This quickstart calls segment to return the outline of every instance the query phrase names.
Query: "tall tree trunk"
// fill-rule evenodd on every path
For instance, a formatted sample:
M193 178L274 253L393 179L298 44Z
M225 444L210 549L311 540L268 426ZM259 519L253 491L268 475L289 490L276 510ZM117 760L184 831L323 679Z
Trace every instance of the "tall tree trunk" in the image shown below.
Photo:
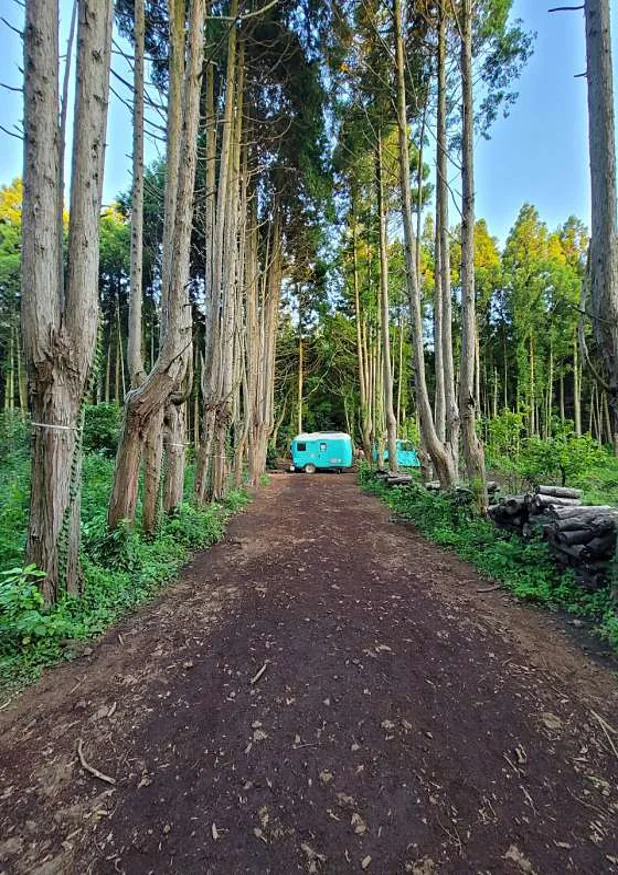
M204 48L203 32L204 16L204 0L192 0L188 30L188 56L182 98L182 129L179 149L183 159L179 175L172 246L172 267L170 271L168 322L154 368L140 387L132 391L127 398L115 469L114 482L108 514L109 525L113 530L122 519L134 520L137 495L137 477L142 444L153 419L164 407L171 395L177 391L186 369L185 357L191 343L191 328L187 329L188 288L190 273L190 247L193 218L193 202L198 132L200 87Z
M423 340L423 324L420 295L415 259L410 179L405 82L405 65L402 26L401 0L394 0L396 64L397 74L397 121L400 151L399 162L406 264L406 277L413 339L414 365L417 409L422 440L431 458L442 487L451 488L456 481L456 470L451 450L441 443L436 432L426 382Z
M579 363L578 339L576 334L573 346L573 364L574 390L574 409L575 431L577 437L581 436L582 432L581 394L581 375Z
M401 310L399 318L398 373L397 398L397 403L396 418L398 432L402 427L403 423L402 416L402 402L405 382L404 365L404 330L405 322L403 312Z
M553 340L550 334L549 362L548 367L547 392L545 422L545 435L546 439L551 437L552 429L553 395L554 370L553 349Z
M23 365L23 352L19 330L16 328L17 352L17 375L19 399L20 410L23 416L27 413L28 401L27 380Z
M371 455L369 418L367 377L362 332L363 323L361 309L358 258L357 223L356 211L353 207L352 216L352 246L353 268L353 278L357 356L359 380L360 410L362 441L365 456L368 462Z
M5 394L5 410L12 410L14 406L15 385L14 376L14 366L15 356L14 343L15 329L11 320L10 329L9 354L8 357L8 372L6 373Z
M297 422L296 426L297 430L297 434L301 434L303 430L303 370L304 366L303 355L303 340L302 335L299 335L298 348L298 368L297 391Z
M65 590L75 594L79 589L78 559L83 418L83 403L91 376L96 346L98 309L99 223L105 147L112 23L112 0L83 0L79 7L70 216L65 295L60 288L62 254L58 231L60 191L59 62L58 3L50 0L27 0L24 39L24 127L25 131L22 248L22 327L29 382L33 431L30 514L25 559L46 572L42 593L49 604Z
M453 457L456 474L458 468L460 421L455 382L455 372L453 354L451 276L449 229L448 153L447 126L446 30L447 24L445 5L446 0L440 0L439 12L438 65L438 104L437 127L437 200L439 204L438 213L439 221L436 228L437 242L440 253L440 286L442 325L441 336L443 349L442 356L446 419L446 439Z
M232 125L230 133L228 179L224 183L225 199L219 203L218 221L224 223L223 249L222 253L225 262L222 278L222 362L215 427L215 451L213 463L213 497L219 500L223 498L226 490L227 468L226 445L233 417L234 381L235 368L234 353L236 346L237 324L238 315L236 306L237 296L236 282L239 263L238 234L238 222L240 187L240 164L243 106L244 78L244 40L240 39L237 53L235 40L230 43L230 56L228 60L228 86L230 90L226 96L226 115L228 107L227 97L231 97L232 111ZM222 145L226 147L226 133L224 132Z
M529 395L530 423L529 427L531 436L536 435L538 424L536 416L536 395L535 372L534 340L532 330L529 336Z
M475 493L479 509L484 510L488 505L483 447L476 433L475 362L476 328L475 297L474 250L475 199L474 180L474 129L472 53L472 0L463 0L461 8L461 23L462 137L462 239L461 274L462 300L461 355L459 403L462 428L463 448L468 478Z
M199 505L205 500L211 466L211 458L215 416L216 388L218 381L219 353L219 293L215 293L213 272L214 264L214 239L216 192L216 155L217 123L214 96L214 63L209 61L206 68L205 104L206 126L206 192L204 222L204 230L206 254L205 275L205 310L204 355L201 371L200 387L202 395L202 433L200 447L196 460L196 468L194 488L194 497Z
M443 338L443 304L441 287L442 283L441 251L439 240L439 231L441 223L439 212L439 200L436 209L435 273L434 314L434 348L435 392L434 413L437 436L443 443L446 439L446 414L445 381L443 354L444 349Z
M185 71L185 0L170 0L169 10L170 64L170 79L167 116L167 151L165 171L163 246L161 262L161 342L169 330L171 289L173 280L174 256L173 252L181 157L180 144L182 129L182 96ZM142 529L148 534L154 534L158 519L158 500L163 462L162 446L168 459L164 474L163 501L165 513L172 513L182 499L184 472L184 419L177 409L171 411L170 406L177 408L183 403L183 382L192 354L188 346L182 356L183 367L174 393L167 398L163 410L158 411L152 422L144 446L144 492L157 497L157 503L145 502L142 517ZM184 332L191 331L190 308L186 306L181 316Z
M111 324L108 328L107 352L106 359L105 384L104 391L104 397L105 403L110 403L111 374Z
M143 265L143 216L144 194L144 63L145 17L144 0L134 0L134 83L132 176L131 221L130 282L129 307L128 343L127 355L131 388L136 388L143 380L145 376L142 352L142 287Z
M614 434L618 433L618 205L616 166L616 147L610 15L610 0L585 0L588 109L592 217L589 257L589 277L592 303L594 332L609 375L610 401L614 422Z
M377 141L375 157L376 181L379 228L380 254L380 298L382 329L383 369L384 412L386 429L389 467L391 471L398 471L397 452L397 424L393 404L393 376L391 366L390 322L389 301L388 264L387 215L384 199L382 144L381 137L379 132Z

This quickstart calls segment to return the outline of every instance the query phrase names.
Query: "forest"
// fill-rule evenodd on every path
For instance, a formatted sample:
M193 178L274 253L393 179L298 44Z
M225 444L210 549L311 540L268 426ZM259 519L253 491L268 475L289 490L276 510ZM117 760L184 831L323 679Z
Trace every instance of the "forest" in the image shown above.
M290 440L303 431L346 431L364 456L359 479L421 524L426 534L478 563L480 537L492 578L517 580L517 594L589 614L613 646L618 646L613 558L604 555L608 571L589 593L568 570L555 571L545 545L499 532L487 519L495 483L503 496L524 494L541 485L576 489L587 505L618 505L618 252L615 133L608 0L584 3L592 214L549 226L533 203L523 203L503 244L475 208L475 149L515 106L519 78L534 50L535 34L512 14L512 0L245 0L74 0L27 0L13 11L23 48L23 129L3 133L24 139L23 175L2 181L0 195L0 682L29 676L98 633L173 577L192 551L220 540L226 521L288 456ZM130 153L131 185L103 204L108 105L112 95L130 108L133 128L122 147ZM397 439L412 441L421 459L418 489L405 496L377 485L370 469L397 471ZM60 40L60 7L72 17L66 46Z

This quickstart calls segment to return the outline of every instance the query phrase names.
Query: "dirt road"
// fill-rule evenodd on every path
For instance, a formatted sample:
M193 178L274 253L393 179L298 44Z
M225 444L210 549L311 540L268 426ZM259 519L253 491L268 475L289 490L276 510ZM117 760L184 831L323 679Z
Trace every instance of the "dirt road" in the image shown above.
M351 476L278 476L230 526L225 542L196 558L176 586L110 633L87 655L52 672L0 715L0 873L291 873L295 872L444 873L618 873L618 711L618 682L609 670L595 665L562 635L552 619L492 590L467 566L392 521L380 502L361 494ZM96 777L77 758L79 740L84 763L104 775Z

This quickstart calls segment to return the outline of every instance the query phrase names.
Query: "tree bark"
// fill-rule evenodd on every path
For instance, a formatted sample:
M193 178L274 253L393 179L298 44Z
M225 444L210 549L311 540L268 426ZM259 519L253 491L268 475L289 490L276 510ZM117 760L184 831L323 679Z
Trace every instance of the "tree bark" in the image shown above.
M191 326L187 327L188 289L190 274L190 247L193 217L193 203L199 117L200 85L204 50L203 29L205 8L203 0L192 0L188 32L188 58L184 82L182 102L183 108L180 150L183 160L179 176L172 246L172 267L170 271L168 322L155 366L142 385L130 393L126 400L124 420L119 443L114 480L107 521L111 529L116 528L121 520L134 518L137 493L137 477L141 447L154 416L165 407L167 401L181 383L186 367L186 355L191 346Z
M61 149L58 110L59 85L58 62L58 4L49 0L27 0L24 39L24 127L25 131L22 266L22 327L29 382L33 430L31 501L25 560L46 571L42 592L48 605L65 590L72 593L79 591L78 558L80 501L82 413L95 356L98 315L99 222L107 113L112 20L112 0L84 0L79 7L70 219L65 296L59 287L62 257L57 222L61 201L59 159Z
M410 184L409 156L405 83L405 65L402 27L401 0L394 0L397 85L397 121L400 151L399 161L406 265L406 278L413 338L414 364L417 409L422 440L431 458L442 487L449 488L455 484L457 475L451 450L440 442L436 432L426 382L423 340L423 323L414 249L414 238Z
M618 433L618 236L617 217L618 203L616 169L616 147L610 17L610 0L587 0L584 4L586 30L587 80L592 218L589 257L589 273L594 333L606 366L609 378L610 401L614 422L614 433Z
M380 254L380 297L382 332L384 411L387 438L388 456L388 463L391 471L398 471L396 439L397 435L397 424L393 404L393 378L391 366L390 324L389 301L388 268L387 215L384 200L384 191L382 161L382 145L380 133L378 133L375 157L376 182L379 228Z
M144 193L144 61L145 17L144 0L134 0L134 85L132 178L130 280L128 342L127 356L131 389L138 387L145 377L142 350L142 286L143 264L143 215Z
M365 458L369 462L371 458L371 444L370 435L371 427L369 419L368 388L368 378L365 360L365 352L363 340L363 319L361 310L358 259L357 224L356 210L352 209L352 242L353 276L356 336L357 348L357 358L359 378L360 410L362 441Z
M461 271L462 303L461 355L459 402L464 455L468 477L480 509L484 512L488 503L483 447L476 433L475 362L476 334L474 252L475 198L474 181L474 138L472 50L472 0L463 0L461 10L461 23L462 137L462 245Z

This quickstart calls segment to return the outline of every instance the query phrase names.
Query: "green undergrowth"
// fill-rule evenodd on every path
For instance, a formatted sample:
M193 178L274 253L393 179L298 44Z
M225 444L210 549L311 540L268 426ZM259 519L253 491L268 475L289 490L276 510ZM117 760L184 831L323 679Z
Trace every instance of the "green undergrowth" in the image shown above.
M500 583L507 590L520 599L568 612L593 620L596 632L618 653L618 620L615 603L608 588L591 594L577 585L571 571L561 572L553 562L547 545L540 539L526 541L497 529L492 522L481 517L459 502L456 496L430 494L419 484L403 488L389 488L375 478L368 468L364 467L359 474L359 481L363 488L381 498L400 519L412 522L429 540L449 550L470 563L485 576Z
M194 550L207 548L222 538L227 518L249 504L250 498L244 489L231 489L224 502L197 509L186 500L173 518L161 516L156 537L144 538L137 528L123 527L111 534L106 529L106 513L114 462L108 453L92 452L85 456L82 503L82 540L81 565L83 576L83 592L79 598L64 595L49 612L44 609L37 584L39 573L33 568L22 568L29 495L29 466L27 448L0 460L0 493L4 497L0 509L0 689L21 686L37 677L44 667L74 656L86 642L98 636L127 612L150 599L175 576ZM192 469L187 472L186 496L191 494Z

